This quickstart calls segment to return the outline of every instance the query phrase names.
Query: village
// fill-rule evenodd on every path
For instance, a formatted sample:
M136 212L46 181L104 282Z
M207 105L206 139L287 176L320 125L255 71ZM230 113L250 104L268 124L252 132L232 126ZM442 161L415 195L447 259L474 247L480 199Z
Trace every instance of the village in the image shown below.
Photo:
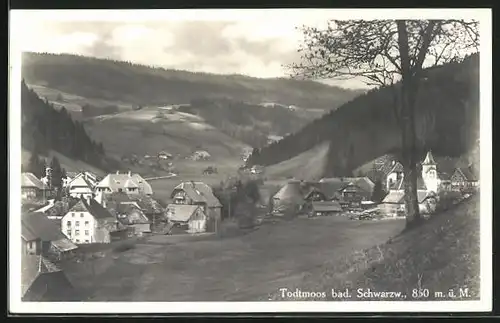
M180 239L193 237L200 239L220 236L221 228L232 219L245 216L250 219L250 228L274 222L279 219L314 218L326 216L343 217L356 221L398 220L405 217L404 200L404 180L402 164L388 154L377 159L372 169L361 177L323 178L317 181L289 179L276 192L267 198L259 197L259 207L243 210L239 207L228 205L217 197L213 187L201 181L180 180L177 186L170 192L169 199L157 199L149 182L139 174L130 172L122 173L111 173L101 178L91 172L67 173L63 181L63 191L56 195L50 186L51 168L47 166L45 178L37 178L33 173L22 173L21 184L23 210L21 215L23 260L33 264L23 274L23 300L34 301L57 299L73 300L78 293L71 294L74 289L64 272L64 264L70 262L77 266L88 259L88 254L94 255L96 250L128 248L126 242L141 239ZM427 218L469 198L479 189L479 182L473 166L445 168L437 163L430 150L421 162L418 180L418 201L421 214ZM265 176L265 169L253 167L246 170L253 176ZM265 185L261 177L259 184L259 193Z

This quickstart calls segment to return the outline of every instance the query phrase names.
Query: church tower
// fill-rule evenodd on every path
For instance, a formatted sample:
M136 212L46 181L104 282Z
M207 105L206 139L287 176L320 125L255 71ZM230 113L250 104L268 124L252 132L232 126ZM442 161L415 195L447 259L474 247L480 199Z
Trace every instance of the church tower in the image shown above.
M437 175L437 165L430 150L422 163L422 177L428 191L431 191L437 193L439 184L439 179Z

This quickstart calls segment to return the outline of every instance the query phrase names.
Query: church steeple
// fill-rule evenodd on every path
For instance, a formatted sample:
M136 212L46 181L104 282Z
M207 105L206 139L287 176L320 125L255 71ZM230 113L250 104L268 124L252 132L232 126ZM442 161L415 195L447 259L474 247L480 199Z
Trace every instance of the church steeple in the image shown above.
M423 162L422 161L422 165L436 165L436 163L434 159L431 151L429 150Z

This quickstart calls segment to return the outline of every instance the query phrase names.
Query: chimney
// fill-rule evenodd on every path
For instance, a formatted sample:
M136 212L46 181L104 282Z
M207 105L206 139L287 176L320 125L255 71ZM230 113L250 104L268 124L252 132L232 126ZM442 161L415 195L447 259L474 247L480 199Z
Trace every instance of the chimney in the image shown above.
M131 176L131 171L129 169L128 174L129 179Z
M119 170L117 170L116 172L117 176L119 174Z
M395 160L392 160L391 165L392 166L396 165L395 164Z
M86 199L87 204L90 204L91 202L92 197L90 195L86 195L85 199Z

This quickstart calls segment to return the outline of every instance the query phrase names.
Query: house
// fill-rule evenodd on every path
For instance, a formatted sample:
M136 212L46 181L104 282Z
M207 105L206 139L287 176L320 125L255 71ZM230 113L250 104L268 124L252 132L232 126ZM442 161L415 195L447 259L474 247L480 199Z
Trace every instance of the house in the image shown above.
M399 183L403 177L404 176L403 171L404 171L403 166L399 161L397 161L393 160L391 169L388 172L386 176L385 185L386 192L393 190L397 187L397 183Z
M66 186L69 196L76 198L84 197L84 198L92 196L97 180L97 176L89 172L81 172L69 181Z
M144 214L140 207L135 204L120 204L117 206L116 213L117 219L124 225L130 228L130 232L135 235L141 236L145 233L151 233L151 222L149 218Z
M274 215L292 215L296 214L301 211L305 202L304 195L301 186L301 182L297 180L291 180L280 189L272 198L272 209L271 213Z
M66 188L67 188L68 184L77 176L80 174L76 172L66 172L66 176L67 177L63 178L63 187Z
M81 297L68 279L63 270L46 258L38 255L22 255L21 258L21 298L23 302L36 301L34 302L55 301L64 302L71 301L81 301Z
M137 194L127 194L123 192L117 192L115 193L99 195L103 193L98 193L95 199L115 216L117 208L121 205L132 205L139 209L147 218L151 226L150 230L156 230L157 227L166 222L165 211L161 204L149 195Z
M397 191L391 191L384 199L378 208L382 211L381 212L389 216L393 216L404 215L405 213L404 191L399 190ZM417 198L419 206L419 212L422 214L429 214L435 211L437 203L437 198L435 193L425 190L417 190Z
M211 157L210 153L204 150L197 150L199 151L195 151L191 156L190 159L197 161L202 160L209 160Z
M153 193L151 186L144 178L138 174L132 174L130 171L126 174L122 174L116 171L116 174L109 174L96 185L96 191L101 192L107 194L115 192L124 192L128 194L139 194L152 195Z
M337 215L341 213L342 212L342 208L339 202L335 201L313 201L312 204L312 209L310 215L311 216Z
M207 226L207 217L204 211L202 206L198 205L175 204L171 204L167 206L167 217L170 223L173 223L174 225L183 229L189 233L197 233L206 232Z
M324 178L319 181L319 184L323 193L324 193L328 200L337 200L349 207L360 207L360 203L363 201L370 201L375 184L367 177L341 177L339 178Z
M57 259L71 257L77 249L77 246L67 239L61 231L57 222L47 219L43 213L30 212L32 213L25 213L21 215L21 227L22 249L22 254L41 255L48 257L54 257Z
M86 198L81 198L79 202L75 204L61 220L61 230L68 238L77 244L102 243L108 243L115 239L118 239L127 234L126 227L119 222L114 216L93 198L88 197Z
M46 196L48 197L49 191L49 187L45 184L32 173L21 173L21 195L22 199L34 199Z
M450 179L451 185L451 190L455 191L470 192L476 191L479 185L478 177L475 172L472 166L466 167L456 168L452 175Z
M174 204L199 205L203 207L203 211L207 217L207 231L209 232L216 231L221 220L221 210L222 206L218 198L214 195L211 187L204 183L191 181L192 182L184 182L175 187L171 194Z

